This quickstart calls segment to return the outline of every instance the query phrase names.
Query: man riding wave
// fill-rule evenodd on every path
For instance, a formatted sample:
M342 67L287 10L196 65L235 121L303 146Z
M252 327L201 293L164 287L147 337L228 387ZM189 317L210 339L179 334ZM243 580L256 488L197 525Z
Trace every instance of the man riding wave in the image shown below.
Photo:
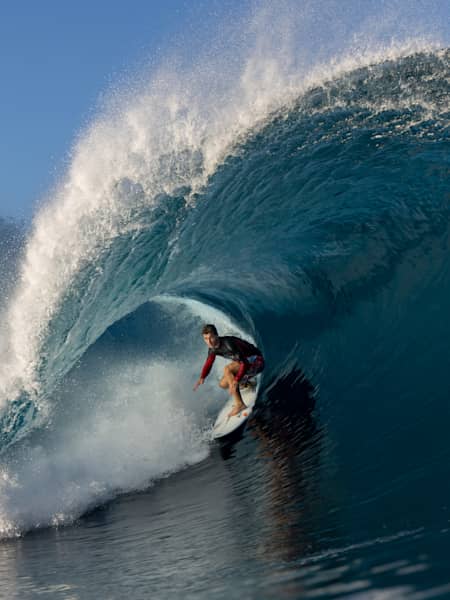
M202 369L200 377L194 387L194 391L203 384L211 369L216 357L221 356L229 359L233 362L226 365L219 386L224 389L228 389L234 400L234 405L228 417L237 415L246 408L240 393L239 384L260 373L264 368L264 359L260 350L252 344L240 338L233 336L219 336L215 325L207 324L202 329L202 336L209 349L207 357Z

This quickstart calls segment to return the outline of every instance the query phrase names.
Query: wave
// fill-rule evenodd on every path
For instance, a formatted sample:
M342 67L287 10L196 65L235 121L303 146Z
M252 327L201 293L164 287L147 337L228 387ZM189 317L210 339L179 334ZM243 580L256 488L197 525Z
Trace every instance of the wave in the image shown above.
M26 230L24 224L10 219L5 219L0 217L0 280L2 284L0 299L0 310L2 310L9 300L10 295L14 285L14 278L17 271L18 264L24 245Z
M0 386L3 409L0 432L3 454L1 534L11 536L39 523L70 522L84 510L122 491L144 487L156 478L202 459L208 453L207 427L214 409L187 392L202 362L203 350L198 332L201 321L214 320L226 331L253 338L263 349L269 366L265 381L273 383L301 370L320 394L320 410L324 423L340 423L343 408L333 403L333 396L347 397L354 415L359 405L348 389L371 389L377 380L399 385L403 365L419 363L426 343L443 352L447 333L439 318L448 292L448 99L449 51L428 49L410 54L408 45L309 70L309 77L273 76L274 61L263 67L268 78L256 85L257 64L252 56L218 108L214 92L199 102L197 94L204 78L197 74L195 95L183 80L160 73L137 98L117 104L80 138L68 174L49 204L37 214L20 269L20 283L8 307ZM445 352L425 365L427 378L442 382ZM30 498L36 487L58 490L49 504L46 493L30 512ZM35 476L45 470L46 487ZM261 407L271 399L262 392Z

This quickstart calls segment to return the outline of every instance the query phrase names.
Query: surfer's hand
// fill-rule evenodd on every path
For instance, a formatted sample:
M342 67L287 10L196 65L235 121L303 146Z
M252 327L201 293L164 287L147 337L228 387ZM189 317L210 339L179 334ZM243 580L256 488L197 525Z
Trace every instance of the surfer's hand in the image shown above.
M200 378L196 383L193 389L195 392L198 388L198 387L204 383L204 379L202 378Z
M234 380L229 384L229 390L230 394L234 393L237 390L238 386L238 382Z

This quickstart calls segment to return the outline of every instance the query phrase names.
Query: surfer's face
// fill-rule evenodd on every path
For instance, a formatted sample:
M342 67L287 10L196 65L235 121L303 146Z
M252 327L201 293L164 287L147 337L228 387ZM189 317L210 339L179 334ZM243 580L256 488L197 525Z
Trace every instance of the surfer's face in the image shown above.
M218 344L218 336L212 333L206 333L208 334L203 334L203 338L205 342L209 348L215 348Z

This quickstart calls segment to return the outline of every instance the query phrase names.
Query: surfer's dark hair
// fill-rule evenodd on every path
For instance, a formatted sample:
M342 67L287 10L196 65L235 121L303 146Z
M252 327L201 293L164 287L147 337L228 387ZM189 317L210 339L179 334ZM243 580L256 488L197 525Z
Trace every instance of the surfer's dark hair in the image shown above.
M202 335L213 334L217 336L218 334L216 327L212 324L207 324L203 326L202 331Z

